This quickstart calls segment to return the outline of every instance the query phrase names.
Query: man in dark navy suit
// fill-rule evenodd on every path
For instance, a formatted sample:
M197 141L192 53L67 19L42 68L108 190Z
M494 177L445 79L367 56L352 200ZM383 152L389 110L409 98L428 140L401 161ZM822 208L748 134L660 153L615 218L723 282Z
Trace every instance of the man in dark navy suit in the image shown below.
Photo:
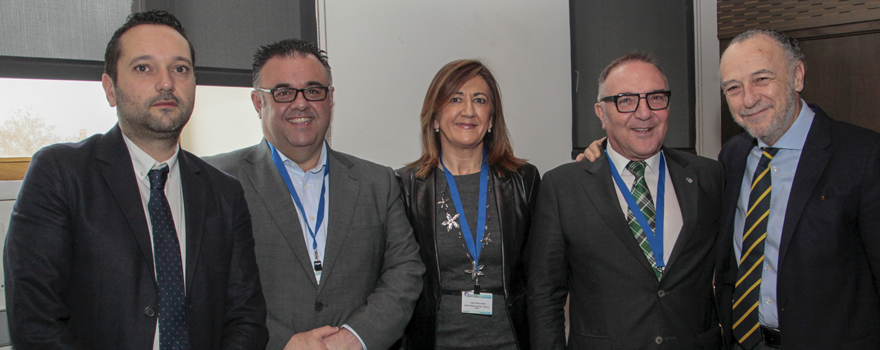
M805 63L796 41L772 30L750 30L735 38L722 56L720 68L722 87L733 117L747 132L732 139L725 144L719 157L725 169L726 184L715 278L718 308L726 340L735 349L832 349L880 349L880 183L880 134L831 119L820 107L804 102L799 94L804 88Z
M10 331L15 349L263 349L268 339L265 304L256 266L250 216L240 183L180 148L177 140L192 111L195 94L194 51L179 22L165 11L132 14L107 45L102 82L109 104L117 108L118 124L107 133L73 144L60 144L46 147L34 156L12 213L4 254L6 293Z

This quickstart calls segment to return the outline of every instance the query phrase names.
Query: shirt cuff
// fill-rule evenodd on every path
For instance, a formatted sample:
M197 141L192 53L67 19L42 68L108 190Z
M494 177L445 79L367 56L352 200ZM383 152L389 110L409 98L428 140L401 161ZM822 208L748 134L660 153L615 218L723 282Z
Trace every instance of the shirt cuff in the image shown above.
M367 350L367 348L363 340L353 328L346 324L344 324L343 323L342 328L348 329L351 333L353 333L355 336L359 341L361 345L363 350Z

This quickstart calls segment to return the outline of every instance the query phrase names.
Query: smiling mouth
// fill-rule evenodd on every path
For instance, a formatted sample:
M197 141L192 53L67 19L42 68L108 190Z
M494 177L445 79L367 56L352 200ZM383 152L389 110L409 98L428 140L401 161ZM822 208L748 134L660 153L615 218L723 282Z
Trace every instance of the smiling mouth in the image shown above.
M740 117L747 119L751 118L764 112L765 111L769 110L769 108L763 108L765 109L760 109L762 110L751 112L753 111L747 111L740 113Z
M287 119L287 122L296 125L307 125L311 123L314 118L310 117L297 117L295 118L291 118Z
M639 133L646 133L651 131L655 127L647 127L643 128L631 128L631 130L632 130Z
M455 125L468 130L476 128L476 124L464 123L456 123Z
M760 105L755 106L751 108L743 110L738 113L740 117L745 118L749 118L755 116L764 112L770 109L774 106L772 103L760 103Z

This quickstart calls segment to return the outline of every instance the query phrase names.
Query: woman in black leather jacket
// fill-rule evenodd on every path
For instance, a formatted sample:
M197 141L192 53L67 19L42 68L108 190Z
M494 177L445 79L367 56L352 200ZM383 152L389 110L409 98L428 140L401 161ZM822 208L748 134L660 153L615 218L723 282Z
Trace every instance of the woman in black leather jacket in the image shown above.
M433 79L424 101L421 116L423 151L421 158L397 171L403 190L407 213L420 247L420 254L427 269L424 279L424 288L406 332L406 349L482 348L503 349L529 349L526 295L526 269L523 252L528 236L530 215L540 181L537 168L514 156L503 116L500 92L490 71L480 61L459 59L444 66Z

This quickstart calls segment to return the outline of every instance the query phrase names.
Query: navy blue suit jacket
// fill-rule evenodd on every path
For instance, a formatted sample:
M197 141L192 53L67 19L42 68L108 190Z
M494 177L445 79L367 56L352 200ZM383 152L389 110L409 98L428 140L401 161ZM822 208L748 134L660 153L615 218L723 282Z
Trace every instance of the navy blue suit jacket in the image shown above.
M832 119L816 105L810 105L816 114L806 140L792 186L782 231L777 286L777 303L782 342L786 349L880 349L880 297L878 285L880 278L880 134ZM732 343L732 296L737 273L733 242L734 217L749 153L757 141L746 133L735 137L725 144L719 157L725 169L726 185L722 215L722 233L719 238L716 267L716 289L719 313L726 339Z
M150 235L132 162L118 126L103 135L95 135L79 143L52 145L34 155L12 213L4 254L4 265L10 333L16 349L44 348L87 349L152 349L158 304ZM178 156L186 219L186 304L191 349L263 349L268 339L265 304L256 266L250 217L239 181L214 168L190 153L181 150Z

